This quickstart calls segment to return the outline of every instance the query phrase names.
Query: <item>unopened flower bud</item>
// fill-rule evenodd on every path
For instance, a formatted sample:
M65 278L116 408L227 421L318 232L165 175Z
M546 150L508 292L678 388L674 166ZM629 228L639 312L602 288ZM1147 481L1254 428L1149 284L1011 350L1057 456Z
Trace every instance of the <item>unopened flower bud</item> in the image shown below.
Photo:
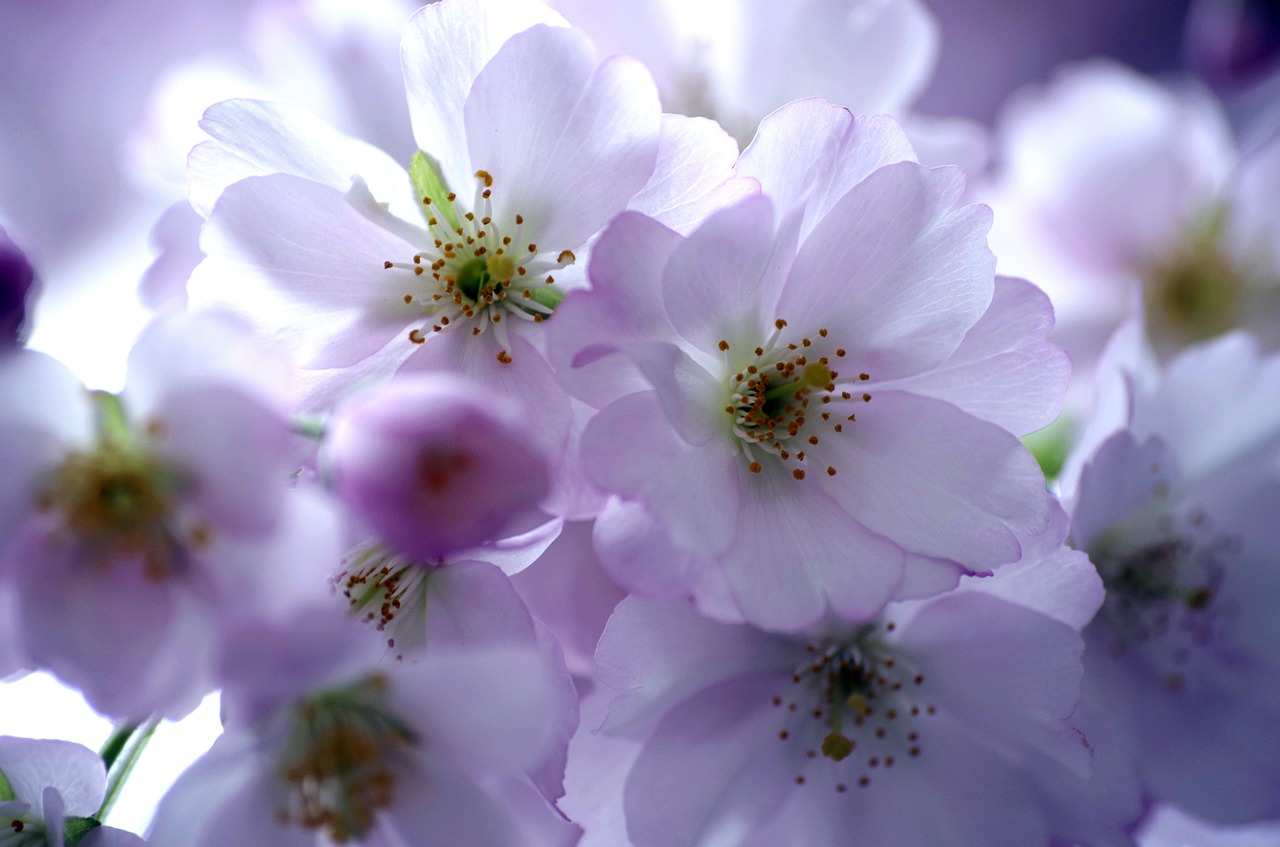
M503 531L534 510L549 490L549 468L523 426L519 409L509 401L453 377L420 375L399 379L383 387L355 397L337 410L329 432L328 453L337 492L346 505L399 553L431 561L502 536Z

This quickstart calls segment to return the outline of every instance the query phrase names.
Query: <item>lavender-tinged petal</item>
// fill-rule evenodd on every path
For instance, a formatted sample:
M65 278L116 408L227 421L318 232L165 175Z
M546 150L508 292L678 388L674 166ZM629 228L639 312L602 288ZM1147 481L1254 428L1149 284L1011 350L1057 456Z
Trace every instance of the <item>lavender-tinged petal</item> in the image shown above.
M615 498L610 499L597 517L593 530L593 546L600 556L601 564L609 578L627 590L648 598L665 599L683 597L697 576L697 557L674 544L669 538L665 529L641 503Z
M425 616L425 643L429 651L460 648L467 649L514 647L536 653L539 659L529 669L540 673L539 685L553 700L548 712L555 724L551 731L554 737L547 754L529 770L534 783L550 801L563 794L564 755L569 740L578 724L577 695L558 643L533 619L509 578L495 567L484 562L456 562L435 571L428 577Z
M76 542L57 535L44 526L33 523L16 543L14 560L22 565L15 575L27 651L34 660L83 692L94 708L114 717L141 720L154 713L180 718L198 705L200 697L214 687L210 674L214 619L198 587L177 581L176 574L160 580L148 574L140 557L120 557L113 561L102 561L100 552L81 549Z
M856 117L849 111L820 98L808 98L783 106L762 121L755 138L743 153L738 165L739 175L756 178L782 214L798 207L805 207L804 235L826 215L831 206L854 186L876 170L890 163L915 160L915 154L900 126L888 116Z
M201 247L209 257L196 269L188 286L193 306L223 302L244 312L263 332L286 347L305 367L328 368L352 365L374 353L421 315L421 307L405 305L405 275L385 270L385 261L409 261L416 248L369 220L334 189L289 175L278 174L241 181L224 191L203 231Z
M85 816L94 815L106 791L106 775L101 759L91 750L73 742L57 740L41 740L12 737L0 737L0 769L18 801L30 804L33 817L45 818L50 810L45 806L45 791L52 787L59 795L64 815Z
M850 437L825 439L837 474L819 476L820 484L869 528L912 552L953 561L972 570L985 572L997 565L1017 560L1021 554L1020 540L1043 532L1051 516L1052 498L1046 493L1043 475L1035 461L1012 435L938 400L895 392L875 393L850 429Z
M902 548L870 530L819 487L773 469L756 476L739 463L738 469L742 491L734 546L719 557L719 566L745 619L768 630L799 631L815 624L828 607L843 619L862 622L872 619L894 595L903 577L905 562Z
M675 340L675 332L662 305L662 272L668 257L682 240L678 234L649 217L628 210L614 218L593 246L588 266L591 291L571 291L556 311L555 320L548 323L548 357L569 393L597 408L649 386L626 359L615 355L621 342L645 338Z
M1051 552L1035 552L1024 546L1024 554L1021 561L1000 566L991 576L965 578L961 582L960 591L989 594L1037 611L1077 630L1082 629L1093 617L1104 599L1105 591L1095 568L1084 553L1062 546Z
M717 210L725 208L758 191L760 186L754 180L737 178L735 166L739 154L737 142L712 119L663 114L657 161L649 181L630 201L628 208L649 216L678 232L688 235Z
M199 245L200 233L204 220L185 200L172 205L162 213L152 229L149 240L150 247L157 255L147 268L139 282L139 298L143 305L152 310L185 309L188 301L187 281L204 256Z
M542 764L563 742L561 735L566 704L546 674L536 649L506 645L471 650L429 651L398 672L392 691L393 705L401 716L418 715L434 746L457 767L469 773L504 773L516 775Z
M154 454L178 465L198 482L186 501L215 531L243 538L262 537L272 531L279 521L291 465L292 437L287 419L274 409L266 408L231 385L196 384L170 390L146 421L157 432L148 443Z
M425 835L437 844L470 845L477 847L521 847L526 844L510 815L510 810L498 804L448 761L428 754L419 769L399 775L395 804L385 813L381 827L392 829L398 838L386 844L405 845L422 843Z
M888 382L881 387L899 389L943 399L974 416L992 422L1021 436L1050 424L1060 412L1072 366L1066 352L1046 339L1053 326L1053 307L1041 290L1023 280L998 276L990 307L970 329L949 359L937 367L905 379Z
M390 203L397 214L415 215L416 203L405 168L375 146L348 136L304 110L284 104L242 99L220 102L207 109L199 125L216 140L199 144L188 157L188 192L192 207L203 217L209 217L219 196L232 184L248 177L282 173L308 179L345 193L356 176L368 183L380 201Z
M1030 609L992 596L971 593L951 595L928 603L902 632L898 645L915 658L939 705L992 747L1016 756L1019 750L1034 749L1051 756L1083 776L1088 772L1089 753L1083 735L1066 723L1079 700L1084 645L1078 633L1070 627Z
M109 826L98 826L85 835L79 843L79 847L147 847L147 843L135 833Z
M951 356L992 299L995 261L985 242L991 212L976 206L948 212L958 196L959 172L953 169L927 170L913 163L899 163L879 169L835 203L802 244L777 307L779 317L804 328L828 326L849 350L858 366L879 379L894 379L939 365Z
M562 518L554 518L543 522L532 528L514 535L509 535L460 554L464 558L480 560L495 565L506 574L513 577L523 572L536 562L555 544L569 524Z
M495 212L509 216L523 214L538 242L555 251L576 249L625 206L648 181L657 158L660 116L657 92L642 64L614 55L597 65L592 47L580 32L557 27L539 26L511 37L476 78L464 108L471 162L493 175Z
M767 333L782 280L768 273L774 248L774 208L765 195L755 195L713 215L672 252L663 273L662 292L665 308L676 330L696 348L714 354L721 342L728 344L731 355L734 347L754 348Z
M446 184L454 191L470 186L474 169L471 164L465 146L464 105L478 74L512 35L540 23L563 25L563 19L540 3L517 0L446 0L423 7L409 19L400 48L414 136L419 147L439 161Z
M769 705L779 674L748 674L736 676L698 691L666 714L640 753L626 783L624 803L630 838L640 847L688 847L716 838L738 840L767 819L784 801L794 784L795 772L788 758L791 746L778 743L777 716Z
M566 664L571 672L584 676L593 674L595 649L608 619L626 593L608 577L596 555L592 542L593 521L572 521L539 558L528 567L512 576L512 584L532 614L554 632L564 650Z
M234 390L285 420L292 412L294 371L287 358L265 345L243 318L226 312L210 310L197 313L164 315L143 329L129 355L127 379L122 396L133 423L141 428L148 416L161 411L169 392L195 385L224 390Z
M661 405L655 393L647 392L626 396L598 413L588 426L582 438L582 463L587 476L602 488L645 503L650 512L664 525L677 545L708 556L724 550L733 538L739 497L741 457L716 445L695 448L666 426Z
M664 342L635 342L625 345L623 353L635 364L652 386L666 420L685 443L694 446L703 446L722 433L714 418L706 413L708 409L713 409L724 394L724 389L707 370L679 346Z
M746 27L740 65L732 75L731 99L759 116L800 97L819 95L861 114L896 114L908 108L924 89L932 73L938 49L938 25L924 4L911 0L866 4L841 0L807 0L782 8L766 0L753 0L742 12Z
M669 710L696 692L740 674L773 667L780 671L789 671L793 656L779 641L750 626L719 624L698 615L691 604L683 600L657 602L630 597L622 601L609 619L596 651L597 677L602 684L616 692L599 729L607 734L643 739Z
M1098 550L1105 543L1105 536L1117 522L1143 511L1146 505L1171 490L1171 486L1181 477L1178 460L1163 439L1154 436L1139 443L1128 430L1115 434L1102 444L1081 472L1078 495L1072 517L1072 538L1075 546L1083 550Z
M1132 428L1138 433L1159 432L1175 451L1186 476L1200 481L1212 470L1220 474L1243 459L1244 468L1280 451L1280 405L1273 401L1280 393L1280 357L1262 355L1257 339L1239 331L1200 346L1170 362L1164 377L1163 389L1137 403ZM1210 413L1219 409L1231 409L1230 415Z

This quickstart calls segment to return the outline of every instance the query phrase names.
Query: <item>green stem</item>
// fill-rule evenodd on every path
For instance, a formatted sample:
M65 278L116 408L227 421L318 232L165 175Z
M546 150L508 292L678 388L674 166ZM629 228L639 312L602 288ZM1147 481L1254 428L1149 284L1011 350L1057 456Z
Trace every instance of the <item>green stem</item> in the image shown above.
M140 725L134 724L119 744L109 767L107 788L102 804L94 817L99 820L104 819L118 797L134 767L160 723L160 719L152 719ZM103 749L104 763L108 749L126 727L114 732Z
M124 722L116 726L101 748L100 753L105 769L110 772L121 753L140 724L133 722Z

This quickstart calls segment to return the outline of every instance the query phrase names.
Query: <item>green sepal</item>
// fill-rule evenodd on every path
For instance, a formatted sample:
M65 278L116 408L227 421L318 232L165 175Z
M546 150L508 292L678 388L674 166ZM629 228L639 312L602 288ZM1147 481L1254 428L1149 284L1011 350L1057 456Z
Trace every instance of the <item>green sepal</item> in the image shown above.
M131 443L134 439L123 404L117 395L101 390L96 390L91 393L97 415L98 432L102 441L121 445Z
M64 847L76 847L83 838L92 830L102 825L100 821L92 817L69 817L65 819L64 832Z
M300 415L293 418L292 429L295 434L305 438L319 442L324 440L327 432L327 423L322 417Z
M9 802L17 800L16 795L13 790L3 771L0 771L0 802Z
M413 156L410 163L409 174L425 217L431 217L436 209L453 230L459 226L459 220L452 201L448 199L449 190L443 179L437 162L419 149ZM430 205L423 203L425 198L430 198Z
M1060 417L1048 426L1022 437L1021 441L1037 460L1048 482L1054 481L1061 472L1074 441L1075 429L1074 423L1066 418Z
M547 308L554 310L564 299L566 295L564 291L551 285L547 285L534 288L530 290L530 298L535 302Z

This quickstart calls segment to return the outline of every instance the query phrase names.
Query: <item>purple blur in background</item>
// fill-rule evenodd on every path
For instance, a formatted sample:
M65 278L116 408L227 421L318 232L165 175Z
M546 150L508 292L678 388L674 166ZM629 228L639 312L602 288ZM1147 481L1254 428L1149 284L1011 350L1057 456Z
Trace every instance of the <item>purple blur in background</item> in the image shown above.
M0 348L21 344L25 333L28 301L33 297L33 291L36 287L34 270L23 251L9 239L4 230L0 228Z
M916 107L925 112L959 115L990 122L1007 96L1022 85L1046 78L1052 68L1063 62L1105 54L1147 73L1160 75L1183 67L1183 29L1190 0L959 0L925 0L940 22L941 36L937 72Z

